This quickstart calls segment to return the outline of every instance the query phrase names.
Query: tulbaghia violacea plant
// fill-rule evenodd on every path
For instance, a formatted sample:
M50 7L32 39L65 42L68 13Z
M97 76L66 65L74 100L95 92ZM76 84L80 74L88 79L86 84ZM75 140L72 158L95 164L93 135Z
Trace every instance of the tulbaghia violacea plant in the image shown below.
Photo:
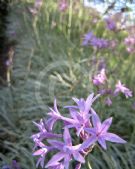
M59 111L57 107L56 98L54 102L54 109L50 108L47 119L41 119L39 123L33 122L38 127L39 131L38 133L32 135L31 137L35 143L33 155L35 156L39 156L36 166L40 165L42 168L55 169L69 169L72 161L76 161L76 165L75 169L80 169L81 165L85 163L85 158L92 150L97 143L104 149L107 150L106 141L118 143L126 143L126 141L121 138L117 135L109 132L108 130L112 122L112 117L108 118L102 124L98 115L92 107L92 105L95 101L100 95L94 96L93 93L88 96L86 100L82 98L81 99L73 98L76 104L77 105L65 106L65 108L69 110L69 114L65 117ZM55 127L59 122L63 122L62 123L63 134L59 133L54 133ZM52 157L47 161L48 157L46 157L48 153L52 153ZM73 137L79 140L78 144L75 144L75 139L71 138ZM72 130L72 135L71 133Z
M92 32L87 32L89 33L85 34L83 39L82 46L92 46L98 48L98 49L105 48L109 47L110 43L109 41L103 38L99 38L95 36Z

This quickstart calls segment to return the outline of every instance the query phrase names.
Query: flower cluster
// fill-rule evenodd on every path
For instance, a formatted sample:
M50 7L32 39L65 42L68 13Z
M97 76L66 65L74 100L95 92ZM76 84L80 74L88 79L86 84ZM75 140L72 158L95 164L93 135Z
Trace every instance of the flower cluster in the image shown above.
M108 81L105 71L104 67L103 69L101 69L99 73L92 78L92 81L95 86L98 87L98 93L102 95L106 95L107 97L105 99L105 104L109 106L112 104L112 101L110 97L115 96L116 96L120 93L123 93L124 94L126 98L132 97L132 91L126 87L124 86L126 85L122 84L120 80L116 83L114 92L112 89L111 89L106 86L108 86L107 81Z
M105 20L107 29L108 29L112 31L116 30L116 25L114 21L110 18L106 18Z
M127 36L129 37L125 38L125 44L127 47L127 51L130 53L134 53L135 51L135 36Z
M98 48L107 48L109 45L109 41L105 39L101 38L97 38L92 32L88 32L88 33L84 35L84 38L82 44L84 46L92 46Z
M99 74L95 75L92 80L94 85L98 86L102 84L106 84L105 83L107 79L105 72L105 69L102 69Z
M33 122L38 127L39 131L38 133L32 135L32 138L35 144L34 149L33 156L39 156L37 163L37 168L40 164L42 168L55 169L69 169L71 164L69 163L74 160L76 161L76 169L81 168L81 165L85 163L85 158L88 153L90 153L96 144L97 142L103 149L107 150L106 141L121 143L125 143L127 142L115 134L109 132L108 130L112 122L112 117L108 118L102 124L98 115L92 107L92 103L100 96L98 95L94 97L94 94L90 94L85 101L82 97L81 99L73 98L76 104L77 105L65 106L65 108L69 110L69 116L63 116L59 111L57 107L56 100L54 102L54 109L50 108L50 112L48 114L49 117L46 119L41 119L39 123ZM63 127L62 127L64 131L63 134L58 134L53 133L55 126L58 122L62 122ZM75 131L74 136L80 141L77 145L72 137L71 131ZM53 155L48 162L46 159L46 155L51 152ZM46 161L46 165L44 162Z

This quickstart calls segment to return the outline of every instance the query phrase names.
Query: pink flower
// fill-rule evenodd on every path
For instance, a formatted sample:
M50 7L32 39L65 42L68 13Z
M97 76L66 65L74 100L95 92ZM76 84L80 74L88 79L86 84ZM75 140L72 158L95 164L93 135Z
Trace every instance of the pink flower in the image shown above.
M105 69L102 69L99 74L94 76L92 80L94 85L98 86L104 84L105 84L105 82L107 79L105 72Z
M58 6L59 10L63 12L64 11L68 8L68 4L66 0L60 0Z
M124 39L126 40L124 42L127 48L127 51L130 53L134 53L135 51L135 36L130 36Z
M125 44L128 45L135 45L135 37L133 35L132 37L130 36L126 38L125 39Z
M114 95L116 95L121 92L127 97L125 98L132 97L132 91L126 87L124 86L126 85L122 84L120 80L119 80L117 84L116 83L115 88Z

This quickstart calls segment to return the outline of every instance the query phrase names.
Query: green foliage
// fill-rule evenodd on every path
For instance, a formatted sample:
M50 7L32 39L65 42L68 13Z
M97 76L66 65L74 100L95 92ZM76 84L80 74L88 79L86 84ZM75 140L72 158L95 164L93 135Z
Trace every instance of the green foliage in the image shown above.
M117 32L117 34L109 31L105 29L105 24L101 17L95 12L84 8L83 5L78 2L76 6L76 10L73 10L73 1L70 9L64 13L62 13L58 10L56 1L50 0L44 3L37 16L33 16L29 11L29 7L33 6L33 1L23 0L21 1L11 2L11 11L8 19L10 23L7 33L9 36L12 31L16 31L16 38L11 36L11 39L15 38L17 40L17 44L15 50L14 62L12 74L12 83L11 87L7 88L6 87L0 90L0 101L1 105L0 110L0 160L0 167L5 163L11 163L12 159L16 159L20 164L23 169L35 169L35 159L32 155L32 150L33 144L30 137L35 130L35 128L32 122L46 116L46 112L48 111L48 106L52 106L54 96L56 96L62 112L66 113L61 107L67 104L72 104L69 102L72 96L81 97L86 97L89 93L93 91L97 92L97 90L92 84L91 77L98 71L98 60L103 59L105 60L107 67L107 75L109 79L109 84L112 88L119 78L130 88L134 91L134 81L135 83L134 73L135 65L133 64L135 60L133 55L128 54L124 45L123 44L124 38L128 35L123 31ZM83 168L86 169L90 168L90 164L93 169L134 169L135 164L134 160L135 152L135 113L132 107L133 99L128 100L121 96L119 96L113 100L113 105L109 108L103 104L102 98L97 101L95 108L102 118L103 119L110 116L114 117L113 124L111 130L123 137L128 142L125 146L121 145L108 144L108 151L104 152L99 146L87 157L87 161ZM81 43L84 34L92 30L99 37L103 37L110 40L116 39L119 43L115 49L102 49L98 52L91 47L82 48ZM99 20L98 24L92 22L95 17ZM95 59L97 63L93 63Z

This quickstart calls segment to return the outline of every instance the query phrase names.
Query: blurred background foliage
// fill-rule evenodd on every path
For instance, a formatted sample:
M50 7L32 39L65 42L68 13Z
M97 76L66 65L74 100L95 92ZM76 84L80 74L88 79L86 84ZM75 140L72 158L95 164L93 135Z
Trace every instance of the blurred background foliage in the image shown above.
M106 66L106 72L108 79L108 87L114 89L116 83L119 79L134 92L135 76L135 63L134 53L129 54L124 43L124 39L131 33L131 29L127 28L121 29L121 25L117 32L107 30L103 17L96 9L84 7L83 1L69 0L69 9L64 12L59 11L58 6L58 0L53 0L45 1L37 15L31 15L29 8L33 6L34 0L15 0L10 2L9 6L10 10L7 19L8 24L6 34L10 40L17 44L14 48L14 53L12 69L10 69L11 79L7 87L0 87L0 94L0 167L6 164L10 164L14 158L19 163L22 169L35 169L35 159L32 155L32 150L33 144L30 136L36 131L32 121L38 121L40 118L45 117L48 110L48 106L52 106L54 95L57 98L60 110L65 113L62 107L72 102L68 101L73 97L85 97L94 91L96 95L98 89L92 85L92 77L98 72L99 64L103 61ZM91 167L94 169L135 169L135 110L133 109L134 97L127 99L122 95L113 98L113 104L109 107L104 104L104 97L99 99L94 106L102 119L112 116L114 117L113 123L111 130L124 138L129 143L122 145L108 144L108 148L107 152L103 151L100 147L96 147L93 151L87 158L87 162L82 168L87 169ZM115 48L111 48L96 50L91 47L83 47L81 44L84 36L88 31L92 31L96 36L110 40L114 40L118 43ZM117 22L119 26L121 23L121 16Z

